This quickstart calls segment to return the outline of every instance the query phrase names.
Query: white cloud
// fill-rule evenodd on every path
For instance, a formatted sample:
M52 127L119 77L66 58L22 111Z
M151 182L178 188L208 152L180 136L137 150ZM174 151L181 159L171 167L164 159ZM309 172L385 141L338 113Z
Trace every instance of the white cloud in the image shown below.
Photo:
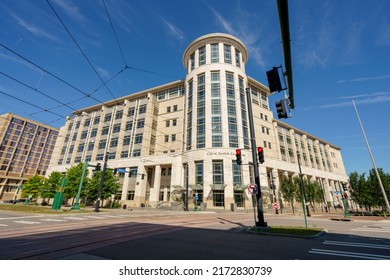
M167 20L161 17L161 19L165 25L168 29L169 33L175 37L180 41L183 41L184 39L184 33L177 27L171 23Z
M61 42L61 40L56 37L45 30L41 28L26 21L17 15L11 12L10 13L10 14L16 21L18 25L22 27L35 36L46 38L56 42Z
M65 0L51 0L55 3L62 8L63 11L69 16L75 20L76 20L79 22L84 22L85 20L85 18L81 13L79 9L75 4Z
M390 95L386 94L388 95L382 95L371 97L366 98L358 100L355 100L355 104L374 104L381 103L390 102ZM318 109L322 109L335 108L352 106L352 97L350 101L346 101L335 103L323 105L318 107Z
M364 77L356 78L348 80L339 80L337 83L337 84L349 82L359 82L375 80L388 79L390 79L390 75L383 75L379 76L369 77Z

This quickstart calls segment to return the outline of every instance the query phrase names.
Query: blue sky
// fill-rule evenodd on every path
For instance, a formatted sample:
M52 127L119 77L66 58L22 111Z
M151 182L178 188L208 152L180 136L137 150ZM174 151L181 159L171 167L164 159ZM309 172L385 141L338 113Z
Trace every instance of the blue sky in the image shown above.
M0 113L10 112L40 121L58 128L65 123L65 117L75 110L183 78L185 73L182 63L182 55L188 44L198 37L212 32L223 32L237 36L245 43L249 51L249 60L246 70L248 75L267 85L266 71L283 63L283 58L276 2L271 0L256 1L218 0L211 1L137 0L130 1L120 0L48 0L1 0L0 5L1 14L0 23ZM296 0L289 3L291 45L293 70L295 109L287 123L341 147L347 172L368 172L372 165L351 101L355 100L378 167L390 173L390 126L388 120L390 98L390 1L341 0L323 1ZM282 98L282 92L270 97L271 109L275 109L274 102Z

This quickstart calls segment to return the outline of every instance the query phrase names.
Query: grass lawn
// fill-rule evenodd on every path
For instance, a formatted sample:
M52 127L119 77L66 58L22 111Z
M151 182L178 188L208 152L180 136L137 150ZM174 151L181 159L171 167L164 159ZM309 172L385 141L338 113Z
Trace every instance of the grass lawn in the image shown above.
M299 237L312 237L324 231L324 229L320 228L307 228L303 227L283 226L271 226L273 227L261 228L257 228L253 227L249 229L249 232L253 234L268 234L283 235Z

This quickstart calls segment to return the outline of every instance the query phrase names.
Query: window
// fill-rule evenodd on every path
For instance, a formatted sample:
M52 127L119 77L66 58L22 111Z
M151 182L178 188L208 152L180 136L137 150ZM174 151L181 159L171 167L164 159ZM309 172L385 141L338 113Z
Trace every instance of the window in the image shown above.
M206 49L204 45L203 47L199 48L199 66L202 65L206 64Z
M165 135L165 142L169 142L169 135Z
M137 122L137 128L143 128L144 126L145 119L139 119Z
M222 206L223 208L224 204L224 190L213 190L213 206Z
M171 140L172 142L176 141L176 134L172 134L171 136Z
M166 127L169 127L170 125L170 120L167 120L166 123Z
M84 142L83 144L79 144L77 151L78 152L83 152L84 148Z
M126 199L129 200L134 200L135 195L135 191L129 191L128 190Z
M173 107L173 111L176 112L178 109L178 105L174 105Z
M87 118L84 122L84 127L87 126L89 126L91 121L89 117L88 120Z
M231 64L232 63L231 56L231 46L229 45L224 45L224 62L227 63Z
M128 116L132 117L132 115L133 117L135 113L135 109L136 108L133 107L129 108L128 112Z
M88 151L90 151L94 149L94 142L90 142L88 145Z
M118 138L113 138L110 143L110 147L117 147L118 143Z
M242 184L241 173L240 167L236 162L235 160L232 161L233 177L233 184L236 185L240 185Z
M213 175L213 184L223 184L224 182L223 165L223 161L221 160L214 160L212 161Z
M136 134L135 137L135 144L139 144L142 143L143 135L144 134Z
M122 119L123 115L123 110L119 111L117 111L115 117L115 119Z
M172 126L176 126L177 124L177 119L173 119L172 122Z
M96 161L100 161L103 160L104 155L102 154L98 154L96 157Z
M95 129L92 129L91 133L91 137L96 137L97 133L97 128L93 128Z
M194 70L195 66L195 55L194 53L190 55L190 69L191 71Z
M114 153L109 153L108 156L108 160L112 160L115 159L116 154Z
M93 123L94 125L99 124L100 120L100 116L98 116L94 118L94 122Z
M115 133L120 132L120 128L121 124L115 124L113 128L113 133Z
M111 121L112 114L110 113L108 114L106 114L104 118L104 122L108 122Z
M128 151L122 151L121 154L121 158L127 158L128 156Z
M80 121L77 121L75 129L76 128L77 130L80 126ZM39 133L38 134L39 136Z
M87 131L83 131L81 135L81 139L86 139L87 137Z
M107 141L105 140L100 140L99 145L99 149L104 149L106 146Z
M126 121L125 129L126 131L131 130L133 125L132 121L128 121L127 123Z
M140 149L136 149L134 150L133 151L133 157L139 157L141 154L141 150Z
M204 172L203 169L203 161L196 161L195 164L195 184L199 184L203 185L204 180L203 177Z
M148 105L141 105L139 108L139 114L147 113L146 112L146 106Z
M131 144L130 143L130 139L132 138L128 135L124 137L123 140L123 146Z
M104 126L106 127L103 127L101 135L107 135L109 131L109 127L108 126Z
M241 67L240 52L236 49L235 55L236 65L237 67Z
M218 63L219 61L219 48L218 44L211 44L211 63Z
M167 113L170 113L171 111L171 107L169 105L167 108Z

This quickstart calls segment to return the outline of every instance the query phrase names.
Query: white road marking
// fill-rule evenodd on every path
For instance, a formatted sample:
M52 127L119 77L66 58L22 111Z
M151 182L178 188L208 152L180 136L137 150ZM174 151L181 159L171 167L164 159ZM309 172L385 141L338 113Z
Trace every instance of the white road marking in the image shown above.
M327 250L321 249L317 249L314 248L308 252L310 253L317 254L330 255L337 256L341 256L355 258L366 259L377 260L381 260L390 259L390 256L383 255L369 254L352 252L344 251Z
M0 225L1 226L7 226L9 225L1 224Z
M28 221L12 221L16 223L27 224L31 224L29 225L34 224L40 224L40 222Z
M42 221L57 222L61 222L65 221L66 223L67 220L53 219L41 219Z
M0 218L0 220L6 220L19 219L34 218L44 217L43 215L40 215L36 216L20 216L12 217Z
M106 219L104 217L96 216L82 216L85 218L99 219Z
M76 217L64 217L64 219L75 220L86 220L86 218Z
M326 245L345 246L354 247L369 248L382 249L386 250L390 250L390 246L388 245L377 244L371 243L354 243L350 242L334 241L332 241L326 240L322 243Z

